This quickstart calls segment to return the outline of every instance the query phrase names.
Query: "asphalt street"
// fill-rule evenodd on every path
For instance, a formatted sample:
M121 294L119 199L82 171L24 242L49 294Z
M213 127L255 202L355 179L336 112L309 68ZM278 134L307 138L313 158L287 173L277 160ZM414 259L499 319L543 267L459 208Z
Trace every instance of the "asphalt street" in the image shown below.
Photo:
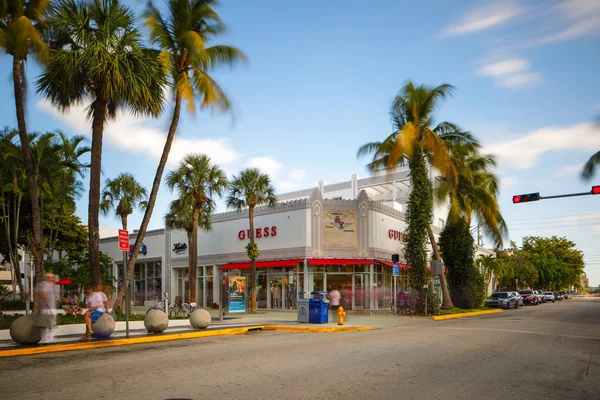
M593 299L575 299L512 310L499 314L443 321L409 322L405 318L398 325L372 331L341 333L254 332L246 335L196 339L153 344L0 359L0 398L5 399L146 399L356 399L596 399L600 398L600 298Z

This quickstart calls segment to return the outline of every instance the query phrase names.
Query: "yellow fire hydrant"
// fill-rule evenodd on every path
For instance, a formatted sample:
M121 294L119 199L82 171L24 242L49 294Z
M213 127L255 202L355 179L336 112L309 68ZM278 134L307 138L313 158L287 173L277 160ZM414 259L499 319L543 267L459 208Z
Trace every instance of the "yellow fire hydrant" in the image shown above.
M343 325L344 323L344 317L346 316L346 312L344 311L343 307L340 306L338 309L338 325Z

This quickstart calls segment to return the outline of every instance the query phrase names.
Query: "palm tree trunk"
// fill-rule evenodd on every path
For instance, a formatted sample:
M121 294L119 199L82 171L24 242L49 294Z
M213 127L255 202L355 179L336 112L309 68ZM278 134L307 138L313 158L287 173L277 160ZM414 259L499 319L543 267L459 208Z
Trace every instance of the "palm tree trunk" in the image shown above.
M256 314L257 308L257 301L256 278L256 262L253 256L251 259L251 284L250 288L251 292L251 312ZM255 244L254 215L254 207L250 205L249 212L249 216L250 238L250 243Z
M125 284L129 281L133 275L135 263L151 218L164 171L177 128L180 116L182 99L181 94L177 92L175 101L175 105L172 119L159 164L157 168L151 192L149 198L148 203L139 231L137 235L132 254L127 265L127 270ZM120 292L117 300L116 307L122 308L124 294Z
M128 222L127 224L128 216L126 214L125 215L121 215L122 227L123 230L127 230Z
M5 231L7 239L7 243L9 256L9 260L11 264L14 278L19 288L20 294L20 298L25 301L25 294L20 274L20 268L18 262L18 256L17 243L13 248L11 236L10 221L10 210L6 206L5 202L2 203L3 213L3 220L5 227Z
M446 277L443 271L440 275L440 285L442 289L442 309L446 310L452 308L453 304L448 290ZM430 226L428 230L429 240L430 240L435 260L441 260L439 249L434 235Z
M89 194L88 217L89 253L91 268L91 280L94 287L101 283L99 249L99 210L101 183L102 143L104 126L106 119L106 102L102 96L97 96L93 118L92 129L91 163L90 170L90 181Z
M193 229L192 234L192 247L190 248L191 258L189 266L188 276L189 298L188 303L196 302L197 269L198 257L197 259L198 247L198 221L200 210L195 208L193 211L193 218L192 225ZM223 307L222 303L220 306Z
M193 234L193 230L188 230L187 232L186 230L188 241L188 289L189 287L189 269L193 262L194 255L192 251L192 249L194 246ZM189 288L188 291L187 295L189 296ZM186 293L183 293L184 297L185 297ZM209 307L211 306L210 304Z
M20 141L23 154L24 165L28 178L29 193L31 202L32 224L33 242L30 247L33 253L33 257L35 265L35 282L38 283L44 281L43 270L43 257L44 247L42 241L41 215L39 203L37 181L33 164L31 159L30 142L27 132L25 116L25 111L24 96L22 84L22 71L21 60L17 57L13 57L13 80L16 112Z

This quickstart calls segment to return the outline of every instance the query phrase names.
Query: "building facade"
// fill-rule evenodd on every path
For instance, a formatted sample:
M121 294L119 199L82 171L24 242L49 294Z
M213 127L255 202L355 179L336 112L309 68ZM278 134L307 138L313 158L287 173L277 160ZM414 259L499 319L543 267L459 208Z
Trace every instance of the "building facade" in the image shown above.
M406 225L403 211L410 189L405 183L408 178L407 170L359 180L354 174L351 181L330 185L319 183L317 188L294 192L278 196L280 201L276 207L260 207L255 210L255 235L260 254L257 264L257 295L258 307L264 309L294 309L298 298L308 298L311 292L337 289L341 294L341 304L351 310L388 308L393 298L394 278L399 288L407 288L407 266L403 260L402 241ZM250 265L245 248L249 240L248 210L214 214L211 232L199 232L197 282L188 282L188 244L186 231L164 229L148 231L144 240L144 251L138 257L132 284L132 301L137 305L153 305L160 299L163 292L168 292L170 300L179 295L186 302L194 301L203 308L218 305L225 276L250 276ZM122 253L118 249L117 237L101 239L101 250L114 260L115 275L120 279L123 275ZM440 233L448 213L447 204L436 204L432 228L436 236ZM392 276L392 254L400 254L401 275L396 278ZM196 285L197 298L188 299L189 284ZM133 244L135 233L129 238Z

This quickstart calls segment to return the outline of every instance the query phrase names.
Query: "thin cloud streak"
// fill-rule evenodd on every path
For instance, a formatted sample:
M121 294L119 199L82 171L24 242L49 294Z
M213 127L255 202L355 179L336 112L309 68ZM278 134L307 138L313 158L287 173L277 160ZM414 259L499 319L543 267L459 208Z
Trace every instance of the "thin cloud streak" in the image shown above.
M521 7L515 1L505 1L503 2L491 2L482 7L470 11L462 18L457 22L443 29L442 36L454 36L471 34L503 25L507 23L522 13Z

